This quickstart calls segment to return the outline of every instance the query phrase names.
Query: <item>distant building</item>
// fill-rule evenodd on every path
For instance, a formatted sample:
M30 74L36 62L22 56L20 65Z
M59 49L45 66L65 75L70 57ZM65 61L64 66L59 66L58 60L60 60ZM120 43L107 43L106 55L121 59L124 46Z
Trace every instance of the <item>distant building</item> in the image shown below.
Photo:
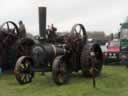
M91 32L87 32L88 38L92 38L93 39L101 44L104 44L107 40L105 32L101 31L95 31Z
M95 31L91 32L87 32L88 38L92 38L96 40L106 40L106 36L105 32L100 31L102 32L98 31Z

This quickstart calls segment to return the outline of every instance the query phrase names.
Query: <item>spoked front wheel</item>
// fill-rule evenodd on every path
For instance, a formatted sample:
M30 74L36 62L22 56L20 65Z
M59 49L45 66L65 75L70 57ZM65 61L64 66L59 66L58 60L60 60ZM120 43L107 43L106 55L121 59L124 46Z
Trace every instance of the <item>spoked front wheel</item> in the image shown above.
M19 84L26 84L31 82L34 75L34 72L32 70L33 62L31 58L26 56L23 56L19 58L16 64L14 71L16 79L17 80Z

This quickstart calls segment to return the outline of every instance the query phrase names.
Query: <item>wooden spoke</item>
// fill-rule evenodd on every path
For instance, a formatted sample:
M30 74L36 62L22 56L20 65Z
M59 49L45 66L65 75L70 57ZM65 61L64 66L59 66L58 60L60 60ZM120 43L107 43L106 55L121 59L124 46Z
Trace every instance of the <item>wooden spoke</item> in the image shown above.
M78 34L79 33L80 34L82 30L80 27Z
M24 64L20 64L19 66L20 68L25 69L25 68Z
M7 30L10 31L9 23L7 21Z
M29 75L27 73L26 75L26 81L28 82L30 79Z
M25 75L26 74L21 74L21 80L24 81Z
M76 34L77 32L76 28L75 30L74 30Z

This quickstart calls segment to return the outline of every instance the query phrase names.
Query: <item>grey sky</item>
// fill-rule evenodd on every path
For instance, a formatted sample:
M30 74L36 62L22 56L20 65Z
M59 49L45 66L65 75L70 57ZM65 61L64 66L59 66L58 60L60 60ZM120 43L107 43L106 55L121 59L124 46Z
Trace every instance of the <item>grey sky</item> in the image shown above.
M51 24L53 23L57 27L59 31L65 31L70 30L74 23L81 23L85 25L86 29L89 31L97 31L95 30L102 31L106 31L104 32L109 33L114 32L112 33L118 32L120 22L123 22L128 14L128 0L0 0L0 23L5 22L3 21L11 20L17 22L20 20L23 20L25 24L28 31L34 34L38 34L38 6L47 6L47 24Z

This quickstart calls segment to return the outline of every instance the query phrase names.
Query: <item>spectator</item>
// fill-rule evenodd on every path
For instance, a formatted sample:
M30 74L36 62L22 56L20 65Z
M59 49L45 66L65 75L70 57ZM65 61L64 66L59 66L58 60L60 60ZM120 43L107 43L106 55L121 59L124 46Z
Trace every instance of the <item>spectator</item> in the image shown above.
M21 37L22 38L26 36L26 30L25 26L22 21L19 21L19 37Z

